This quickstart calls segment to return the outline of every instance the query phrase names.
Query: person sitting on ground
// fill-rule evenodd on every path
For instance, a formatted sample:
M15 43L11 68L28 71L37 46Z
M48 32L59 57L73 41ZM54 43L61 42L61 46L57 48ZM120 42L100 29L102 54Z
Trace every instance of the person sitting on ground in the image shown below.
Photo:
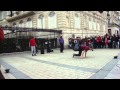
M93 52L93 48L91 48L88 46L82 46L81 45L82 53L80 57L81 58L83 58L83 56L87 57L86 56L88 50L92 50Z

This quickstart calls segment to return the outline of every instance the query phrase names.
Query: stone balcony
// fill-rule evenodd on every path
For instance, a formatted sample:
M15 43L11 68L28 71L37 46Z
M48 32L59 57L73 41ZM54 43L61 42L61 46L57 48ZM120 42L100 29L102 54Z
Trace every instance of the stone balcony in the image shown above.
M32 11L26 11L21 13L20 13L17 15L10 17L9 16L7 17L6 18L7 21L10 22L20 19L30 16L36 14Z
M120 25L116 23L110 23L109 22L108 27L116 26L120 27Z

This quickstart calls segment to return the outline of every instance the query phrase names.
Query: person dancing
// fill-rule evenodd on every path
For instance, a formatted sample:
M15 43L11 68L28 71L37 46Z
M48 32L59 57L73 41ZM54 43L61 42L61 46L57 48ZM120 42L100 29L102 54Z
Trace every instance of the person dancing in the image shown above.
M93 52L93 48L91 48L88 46L81 46L82 52L80 58L85 58L83 57L84 55L86 59L87 52L88 50L92 50Z

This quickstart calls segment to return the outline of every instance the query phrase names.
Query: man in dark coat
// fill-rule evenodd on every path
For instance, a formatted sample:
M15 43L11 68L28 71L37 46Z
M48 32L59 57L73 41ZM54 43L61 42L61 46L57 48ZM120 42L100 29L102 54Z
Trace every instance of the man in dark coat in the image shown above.
M62 35L59 39L60 48L60 52L63 53L64 45L64 38L63 40Z

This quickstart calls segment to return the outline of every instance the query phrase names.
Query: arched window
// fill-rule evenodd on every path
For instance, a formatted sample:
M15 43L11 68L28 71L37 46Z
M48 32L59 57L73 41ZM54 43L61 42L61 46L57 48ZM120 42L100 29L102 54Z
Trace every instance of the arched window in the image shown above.
M91 18L91 22L92 30L94 30L94 20L95 19Z
M94 30L96 30L96 22L97 21L93 20Z
M16 23L14 21L13 26L14 27L16 27Z
M23 28L24 26L24 24L22 20L19 22L19 27Z
M90 17L89 20L89 29L92 30L92 22Z
M40 28L45 28L45 18L43 14L41 14L40 16L39 14L38 21L37 27Z
M74 17L74 28L76 28L80 29L80 18L78 14L76 13Z
M56 13L52 11L52 12L49 13L48 20L48 27L49 29L53 29L57 28L57 18Z
M66 16L66 27L69 27L69 18L70 17Z
M105 23L103 26L103 30L105 33L106 30Z
M25 25L29 28L32 28L32 22L31 18L28 18L27 21L27 25Z
M97 30L100 31L100 25L98 21L97 26Z

